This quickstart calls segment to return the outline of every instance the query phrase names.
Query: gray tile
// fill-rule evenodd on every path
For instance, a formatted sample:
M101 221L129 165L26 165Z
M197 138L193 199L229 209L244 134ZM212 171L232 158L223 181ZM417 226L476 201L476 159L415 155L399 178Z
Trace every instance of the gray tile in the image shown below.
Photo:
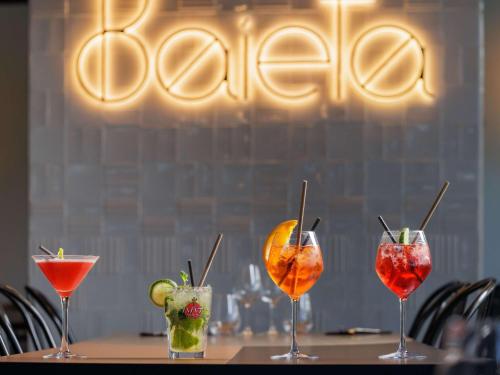
M179 145L178 149L179 155L179 160L184 161L210 161L213 157L213 129L204 127L194 126L183 126L179 131Z
M329 159L350 160L362 160L364 151L363 148L364 144L363 139L363 134L364 124L355 122L356 123L345 122L347 123L334 123L329 125L327 129L328 135L328 142L327 147Z
M139 132L137 128L133 127L116 127L110 126L105 128L104 135L104 160L107 165L122 166L136 165L139 158Z

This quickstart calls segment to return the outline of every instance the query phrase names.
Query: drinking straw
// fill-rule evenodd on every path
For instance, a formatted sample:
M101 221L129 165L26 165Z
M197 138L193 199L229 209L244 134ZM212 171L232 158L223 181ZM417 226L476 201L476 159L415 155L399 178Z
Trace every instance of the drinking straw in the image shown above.
M203 286L208 273L214 258L216 254L223 237L223 233L219 233L219 234L215 242L204 269L199 283L199 287Z
M194 287L195 286L194 281L193 271L192 266L192 262L190 258L188 261L188 266L190 281L192 287Z
M301 239L303 224L304 212L305 208L305 204L307 189L308 180L303 180L302 185L301 200L299 213L298 226L298 231L297 235L296 244L297 250L299 250L301 245Z
M420 225L420 231L424 231L427 225L434 213L440 203L450 184L449 181L445 181L441 189L433 203L430 209Z
M321 217L316 217L316 218L310 230L311 232L315 231L316 227L318 226L321 221ZM302 243L302 246L305 246L307 244L308 236L307 236Z
M393 243L395 243L397 242L388 226L382 216L378 216L378 219L381 224L384 228L385 230L388 234Z
M54 258L57 258L57 255L52 252L46 248L42 245L39 245L39 249L43 252L50 256Z
M291 270L296 259L295 255L289 263L288 262L287 268L284 274L278 283L278 286L282 286L281 285L287 277ZM317 227L321 221L321 217L317 217L311 227L310 231L314 231ZM308 238L307 236L302 243L302 246L306 246Z

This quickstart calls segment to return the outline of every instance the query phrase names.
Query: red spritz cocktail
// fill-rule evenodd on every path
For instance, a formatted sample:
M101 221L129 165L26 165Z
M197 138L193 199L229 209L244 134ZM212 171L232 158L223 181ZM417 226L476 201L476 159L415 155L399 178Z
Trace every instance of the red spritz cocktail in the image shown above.
M394 353L386 355L380 356L381 359L423 359L425 356L407 352L406 341L404 330L405 320L405 308L407 299L423 282L431 272L432 266L430 251L425 235L423 231L411 231L406 227L402 232L397 231L385 232L383 233L378 249L375 268L378 275L383 284L395 294L397 295L400 301L400 342L398 350Z
M62 258L45 255L36 255L32 257L42 272L61 298L62 312L62 330L61 345L59 351L56 353L44 356L44 358L54 358L58 359L71 358L84 358L84 356L77 355L70 352L68 340L68 315L69 299L72 294L78 287L95 264L99 257L93 256L67 255Z
M401 299L406 299L417 289L430 273L432 268L429 248L427 244L419 244L421 243L407 245L396 243L381 243L378 249L378 253L376 261L376 271L383 284Z
M90 271L96 262L92 260L87 260L59 259L55 258L36 262L39 267L60 297L70 297L83 280L89 271Z

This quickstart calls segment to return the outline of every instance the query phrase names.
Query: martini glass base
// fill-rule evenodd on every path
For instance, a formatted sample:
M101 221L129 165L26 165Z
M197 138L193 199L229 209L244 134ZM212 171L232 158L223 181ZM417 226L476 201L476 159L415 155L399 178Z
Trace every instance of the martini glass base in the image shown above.
M421 355L417 353L414 353L406 351L398 351L396 352L379 356L379 359L386 360L422 360L428 358L424 355Z
M319 357L314 355L309 355L301 353L294 353L290 352L282 355L277 355L271 356L272 361L273 360L299 360L303 359L308 360L314 360L319 359Z
M84 355L75 354L70 352L58 352L56 353L45 355L42 357L45 359L85 359L88 357Z

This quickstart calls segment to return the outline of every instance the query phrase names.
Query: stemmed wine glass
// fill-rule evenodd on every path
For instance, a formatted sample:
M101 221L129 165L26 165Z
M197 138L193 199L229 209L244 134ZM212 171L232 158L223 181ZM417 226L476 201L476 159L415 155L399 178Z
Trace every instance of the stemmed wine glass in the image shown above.
M280 288L273 283L273 284L264 290L260 299L265 303L269 305L269 322L270 320L269 327L267 333L269 335L276 335L279 333L275 323L275 311L278 304L280 300L284 297L284 293L282 292Z
M408 231L408 242L399 243L395 240L401 237L401 231L387 231L383 233L378 249L376 260L376 271L382 283L398 297L400 302L400 341L399 346L396 352L380 356L381 359L422 359L426 356L408 352L406 345L405 328L405 318L406 302L408 298L422 283L427 277L431 271L432 266L430 250L423 230Z
M266 268L270 277L276 284L281 289L290 297L292 306L292 322L291 333L292 339L290 351L283 355L272 356L271 359L316 359L318 357L300 353L296 339L297 327L297 317L299 300L316 282L319 278L323 270L323 262L321 250L314 231L302 231L298 241L294 235L283 245L282 239L275 237L271 249L271 255L266 262Z
M253 335L250 318L249 311L252 306L260 297L262 293L262 282L260 268L254 264L249 264L243 268L241 275L240 286L236 289L235 294L244 308L244 318L245 326L242 332L243 336L249 336Z
M212 318L209 324L209 332L216 337L217 335L228 336L234 335L239 329L241 324L241 321L238 303L235 295L231 294L215 294L212 310Z

